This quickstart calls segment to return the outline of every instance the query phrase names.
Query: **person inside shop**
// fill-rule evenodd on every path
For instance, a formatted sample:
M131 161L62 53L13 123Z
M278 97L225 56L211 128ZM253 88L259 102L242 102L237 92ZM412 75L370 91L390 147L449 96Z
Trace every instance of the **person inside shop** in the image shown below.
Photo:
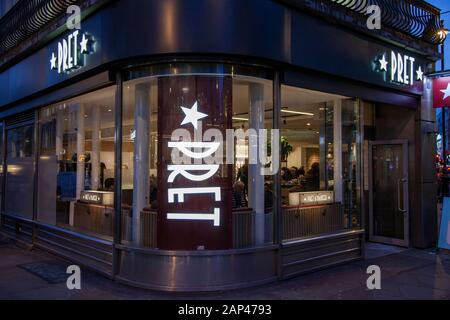
M248 203L244 192L245 190L245 185L242 181L238 180L234 183L233 187L232 198L232 205L233 209L247 208L248 207Z
M244 195L247 195L248 193L248 165L246 162L239 170L237 176L237 180L242 182L244 185Z
M150 203L152 207L155 206L155 207L157 206L156 201L157 203L157 196L158 192L157 185L157 178L153 175L151 175L150 178Z
M310 191L316 191L320 190L320 164L316 162L311 167L311 168L306 175L305 179L306 181L306 188Z
M115 180L112 178L108 178L107 180L106 178L105 185L105 191L108 191L113 192L115 187Z
M101 162L100 165L100 178L99 176L100 184L100 188L104 188L105 171L107 170L106 165L104 162Z
M265 212L267 213L271 213L273 206L273 196L272 187L270 183L265 183L264 202L265 208Z

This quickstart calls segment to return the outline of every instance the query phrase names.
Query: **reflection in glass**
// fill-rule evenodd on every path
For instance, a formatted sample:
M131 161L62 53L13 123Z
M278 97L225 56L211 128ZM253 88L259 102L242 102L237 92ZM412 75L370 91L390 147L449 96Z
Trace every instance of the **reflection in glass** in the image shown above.
M281 162L283 235L283 240L291 240L336 232L359 226L359 198L360 186L358 134L359 120L358 103L345 97L303 89L286 86L282 86L281 133L281 148L282 158Z
M5 198L9 200L5 202L5 213L29 219L33 219L33 200L34 154L34 125L24 126L7 130L7 154L6 158L7 168L6 181Z
M113 211L115 162L114 155L114 135L115 131L114 110L114 87L102 90L43 109L40 113L40 140L38 174L38 220L48 224L75 230L95 236L104 237L111 239L113 235L114 209Z

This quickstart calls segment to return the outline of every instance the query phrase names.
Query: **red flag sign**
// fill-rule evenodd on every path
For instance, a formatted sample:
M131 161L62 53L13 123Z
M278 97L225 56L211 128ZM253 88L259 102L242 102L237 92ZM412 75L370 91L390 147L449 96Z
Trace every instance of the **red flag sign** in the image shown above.
M433 82L433 104L434 108L450 107L450 77L442 77L440 78L436 78Z

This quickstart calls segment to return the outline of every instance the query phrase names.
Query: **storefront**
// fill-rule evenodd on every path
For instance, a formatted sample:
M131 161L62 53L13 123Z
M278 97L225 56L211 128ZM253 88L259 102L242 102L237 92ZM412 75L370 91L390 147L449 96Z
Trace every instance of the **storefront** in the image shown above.
M81 30L67 31L0 74L0 115L2 130L2 232L31 245L53 252L124 283L158 290L185 291L223 290L261 284L363 258L365 240L423 248L433 245L436 237L436 187L434 171L434 119L430 89L424 74L434 66L424 56L336 25L273 1L160 1L113 1L84 20Z

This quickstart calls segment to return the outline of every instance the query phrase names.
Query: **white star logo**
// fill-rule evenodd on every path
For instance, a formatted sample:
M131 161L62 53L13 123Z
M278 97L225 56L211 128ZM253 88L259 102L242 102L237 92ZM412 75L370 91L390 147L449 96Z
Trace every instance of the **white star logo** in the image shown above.
M81 53L88 53L88 44L89 40L84 33L83 36L81 43L80 41L81 51Z
M191 123L194 127L196 130L198 127L198 121L204 118L208 117L208 115L200 112L198 112L198 102L195 102L195 103L191 109L181 107L186 116L182 123L181 122L182 127L183 125Z
M57 59L54 53L52 53L52 59L50 60L51 66L51 70L55 70L57 68L56 63Z
M448 87L444 90L440 90L443 94L444 92L444 96L443 100L448 99L446 98L450 97L450 83L448 83L447 86Z
M382 59L379 60L380 66L380 71L387 71L388 61L386 59L385 54L383 54Z
M424 73L422 70L421 66L419 66L418 70L416 72L417 76L417 80L419 80L423 81L423 77Z

